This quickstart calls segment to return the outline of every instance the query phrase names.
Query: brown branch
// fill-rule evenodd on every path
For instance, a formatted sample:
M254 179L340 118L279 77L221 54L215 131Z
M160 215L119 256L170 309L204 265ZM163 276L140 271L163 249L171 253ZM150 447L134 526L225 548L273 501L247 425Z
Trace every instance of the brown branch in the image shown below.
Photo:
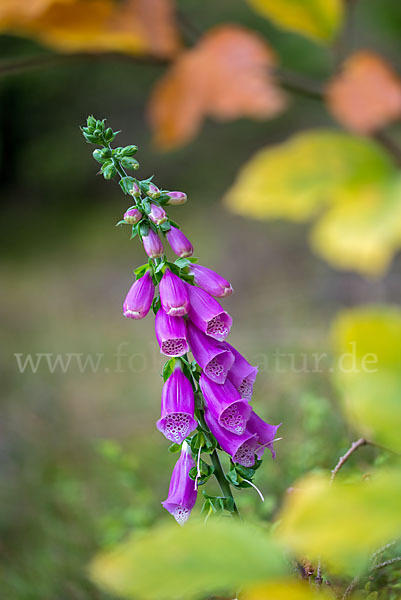
M338 472L348 460L355 451L359 448L365 445L368 445L369 443L365 438L361 438L354 442L353 442L351 446L347 452L340 458L337 464L331 472L330 484L332 483L335 477Z

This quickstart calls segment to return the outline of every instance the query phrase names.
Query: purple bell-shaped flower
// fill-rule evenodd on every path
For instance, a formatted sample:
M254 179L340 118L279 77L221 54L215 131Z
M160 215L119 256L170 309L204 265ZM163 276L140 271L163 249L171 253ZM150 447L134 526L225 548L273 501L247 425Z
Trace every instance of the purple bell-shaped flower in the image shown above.
M252 410L247 400L242 399L240 395L231 382L227 379L225 383L221 385L213 382L204 374L201 374L199 384L202 392L208 409L217 420L220 426L237 435L243 434L246 428L247 422Z
M227 376L234 385L241 395L241 397L250 399L252 396L254 383L258 372L258 368L251 365L234 347L227 343L224 345L231 351L234 356L234 362Z
M224 451L231 456L233 462L238 463L246 467L252 467L255 462L255 454L258 442L258 438L257 435L249 433L246 431L241 435L234 434L221 426L210 410L205 411L205 420L211 432Z
M157 423L157 427L170 441L181 444L186 437L197 427L197 423L194 417L194 395L192 386L189 380L184 374L181 367L181 361L177 361L172 373L164 384L162 392L161 417Z
M188 340L193 356L204 372L211 380L219 384L223 384L226 380L227 374L234 361L234 355L227 349L223 343L217 341L201 332L189 319L187 322L187 334Z
M219 341L223 341L229 333L232 323L232 318L210 294L201 289L191 285L187 284L190 305L188 313L190 319L201 331Z
M165 312L161 307L156 315L155 324L156 337L162 353L170 357L178 357L183 355L190 350L186 337L186 329L183 317L172 317Z
M196 465L192 457L189 445L184 441L182 448L181 455L175 466L171 477L168 495L167 499L162 503L163 507L175 518L178 524L183 525L188 519L197 499L197 491L195 487L195 482L189 476L189 472Z

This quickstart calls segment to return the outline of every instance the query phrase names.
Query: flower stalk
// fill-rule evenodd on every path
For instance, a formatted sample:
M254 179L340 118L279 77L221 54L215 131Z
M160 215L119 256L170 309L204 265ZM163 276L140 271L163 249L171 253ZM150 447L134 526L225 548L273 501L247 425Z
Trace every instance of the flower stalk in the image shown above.
M240 515L231 489L256 487L252 480L262 462L261 458L266 447L270 449L274 458L273 443L277 427L264 422L251 408L250 402L257 371L234 347L225 342L232 325L232 318L215 298L223 299L234 291L229 282L211 269L198 265L191 242L167 213L166 208L184 205L187 200L185 192L165 190L153 182L153 177L139 180L126 172L138 170L140 164L134 157L138 149L135 145L114 148L110 145L119 134L91 115L82 131L87 142L98 146L92 155L100 165L100 172L106 180L118 179L122 191L135 203L124 210L123 219L116 224L131 228L131 239L139 237L149 261L134 270L135 277L123 305L123 314L130 319L143 319L152 309L155 316L155 332L161 353L168 357L162 372L164 381L161 406L161 417L157 423L158 430L172 443L169 450L181 453L172 473L168 497L162 504L182 526L186 522L196 501L198 488L215 476L223 496L211 496L203 492L205 500L202 511L209 514L227 511L234 516ZM225 474L220 459L220 451L230 456L230 471ZM167 255L168 246L176 258L170 260Z

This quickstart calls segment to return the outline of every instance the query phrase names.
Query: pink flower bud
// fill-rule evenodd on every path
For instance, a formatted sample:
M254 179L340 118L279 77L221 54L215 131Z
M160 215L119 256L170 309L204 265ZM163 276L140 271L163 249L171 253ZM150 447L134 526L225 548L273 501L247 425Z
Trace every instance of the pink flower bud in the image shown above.
M170 198L166 203L169 205L180 205L186 203L187 199L187 195L183 192L177 191L172 191L165 194Z
M174 274L167 268L160 282L159 287L161 304L164 310L168 315L176 317L179 316L183 316L188 313L189 300L186 285L178 276Z
M138 197L141 195L141 191L139 185L135 182L132 183L132 188L130 189L129 194L134 197Z
M151 258L157 258L163 256L164 250L163 245L158 235L150 228L147 236L143 236L142 240L146 254Z
M155 199L159 197L161 193L158 187L152 183L150 183L148 188L147 195L153 199Z
M142 319L147 315L151 307L154 295L155 288L150 271L148 270L142 277L134 282L127 295L123 305L123 313L125 317L135 319Z
M172 225L170 230L166 232L166 236L171 248L176 255L180 257L188 257L193 255L193 246L183 233L177 228Z
M124 213L124 221L129 224L133 225L139 222L142 218L142 214L139 210L135 208L131 208Z
M205 291L214 296L219 298L228 296L234 291L230 283L217 273L206 267L192 263L189 267L190 274L194 276L194 282Z
M151 211L149 214L149 218L154 224L159 225L167 221L167 215L165 211L162 207L155 204L151 203Z

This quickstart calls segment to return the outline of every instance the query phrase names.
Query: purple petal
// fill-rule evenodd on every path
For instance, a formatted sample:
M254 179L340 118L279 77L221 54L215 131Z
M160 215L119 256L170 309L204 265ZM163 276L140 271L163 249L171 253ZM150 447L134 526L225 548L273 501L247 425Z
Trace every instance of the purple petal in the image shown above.
M232 323L232 318L228 314L215 299L202 289L187 284L187 289L190 303L188 313L189 317L196 326L202 331L211 337L219 341L223 341L229 333Z
M155 325L156 337L162 353L171 357L178 357L183 355L189 351L189 347L186 337L186 329L183 317L172 317L166 314L162 307L156 314Z
M200 387L206 402L207 408L222 427L237 435L243 434L246 428L247 421L252 411L251 407L247 400L241 399L240 395L230 381L226 380L224 384L220 385L213 382L204 374L202 374L199 381Z
M195 359L208 377L215 382L221 384L225 382L228 372L234 360L234 356L222 343L215 340L201 332L189 319L187 322L187 334L192 353Z

